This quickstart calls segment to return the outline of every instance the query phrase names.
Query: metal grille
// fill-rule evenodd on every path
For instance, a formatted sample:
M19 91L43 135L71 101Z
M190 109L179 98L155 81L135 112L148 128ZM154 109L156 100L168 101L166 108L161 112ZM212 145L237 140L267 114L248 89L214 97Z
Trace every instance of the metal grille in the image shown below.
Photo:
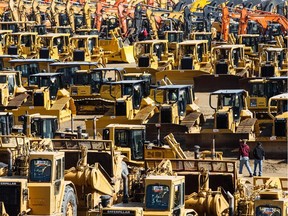
M279 119L275 120L275 136L284 137L286 137L287 131L287 123L286 119Z
M181 69L193 69L193 61L191 57L185 57L181 59Z
M41 48L39 54L40 58L43 59L49 59L50 57L49 52L49 48Z
M85 61L85 51L81 50L77 50L73 52L73 61Z
M226 63L218 63L216 66L216 74L228 74L228 64Z
M18 50L17 46L11 46L9 47L8 48L8 55L17 55L18 54Z
M171 123L172 117L172 111L171 107L162 107L161 110L161 123Z
M148 67L150 62L150 61L149 57L148 57L144 56L146 57L140 57L139 60L138 66L141 67Z
M34 93L34 106L44 106L44 94L42 93Z
M116 116L125 116L126 114L126 105L125 101L117 101L116 104Z
M273 77L274 75L274 67L271 65L264 65L266 66L262 66L261 69L261 76L264 77Z
M218 112L216 121L217 123L217 129L228 129L228 114L224 113L226 114L219 114Z

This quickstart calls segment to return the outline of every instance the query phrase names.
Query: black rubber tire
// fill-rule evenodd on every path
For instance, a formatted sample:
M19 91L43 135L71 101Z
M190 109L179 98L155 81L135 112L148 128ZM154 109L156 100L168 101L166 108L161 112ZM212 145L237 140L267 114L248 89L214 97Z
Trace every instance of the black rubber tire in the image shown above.
M77 216L77 205L76 196L72 187L68 185L65 188L64 196L62 205L61 209L61 213L63 213L63 215L69 215L67 211L68 210L67 206L71 204L72 208L72 215L75 216L73 215Z

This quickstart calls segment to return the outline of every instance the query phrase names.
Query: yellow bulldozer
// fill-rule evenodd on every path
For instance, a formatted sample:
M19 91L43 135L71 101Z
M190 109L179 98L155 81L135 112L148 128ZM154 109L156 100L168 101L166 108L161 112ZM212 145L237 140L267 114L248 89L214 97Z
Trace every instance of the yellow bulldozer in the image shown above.
M208 50L208 40L186 40L178 44L178 56L175 58L179 61L177 62L178 68L175 70L168 70L160 71L156 73L156 80L160 80L167 76L168 76L170 80L174 83L181 84L189 84L194 83L194 77L196 77L205 74L210 74L212 70L209 51Z
M19 71L1 71L0 74L0 83L1 95L0 108L3 112L6 109L16 109L20 107L25 102L29 96L26 89L22 86L21 79L21 72Z
M122 38L118 28L117 28L110 30L109 34L105 37L103 38L102 36L99 40L99 44L101 48L102 47L104 51L104 55L108 60L109 63L114 62L125 62L130 63L135 62L135 61L133 53L133 46L128 44L124 42Z
M21 56L25 58L31 58L36 56L37 52L37 42L36 40L38 33L34 32L14 32L16 33L11 33L7 35L6 39L5 50L5 54L12 55L17 55Z
M53 33L47 33L49 34L38 35L37 40L38 48L37 46L38 52L38 58L43 59L53 59L62 61L63 60L67 58L69 54L69 39L70 35L66 33L67 34Z
M168 41L166 40L145 40L147 41L142 41L134 43L134 56L137 66L144 69L147 68L152 68L157 70L161 70L165 69L170 70L174 67L175 60L174 62L174 57L173 53L170 53L168 49Z
M107 61L107 59L104 55L104 51L103 50L99 45L99 39L98 35L74 35L76 36L70 37L70 54L73 61L92 61L100 63L106 65Z
M103 114L108 111L111 107L111 103L108 101L113 99L110 95L109 88L111 82L115 82L123 80L124 69L118 68L95 68L90 70L80 70L76 71L72 77L71 82L69 86L69 91L73 99L74 99L77 111L77 114Z
M49 65L56 61L53 59L29 59L15 58L17 59L13 59L8 62L13 70L20 71L21 71L21 81L24 87L28 89L29 89L29 76L32 75L45 72L49 72L50 70Z
M159 124L161 128L163 126L170 128L170 132L177 131L177 126L180 125L187 127L189 133L200 132L200 126L204 120L203 114L200 112L200 108L195 103L196 100L192 85L166 85L158 87L154 90L154 99L158 108L159 112L150 119L147 124Z
M248 108L247 100L248 92L242 89L237 90L219 90L211 93L209 99L209 104L211 108L215 111L212 119L206 119L206 124L202 125L201 134L210 133L215 134L220 133L224 134L231 133L245 133L250 140L255 140L255 134L254 127L257 119L253 118L253 114Z
M27 114L33 114L38 113L42 115L50 115L57 116L59 123L70 120L72 115L76 113L74 102L70 96L68 91L63 88L63 84L61 78L63 74L55 73L41 73L39 74L31 75L29 81L29 86L33 89L32 93L25 103L17 109L6 109L13 113L15 119L15 123L18 124L18 117Z
M97 121L97 128L101 129L105 128L108 124L113 123L139 124L147 122L149 118L151 118L157 110L157 108L154 104L154 101L149 97L150 93L150 90L146 84L146 81L142 80L121 80L123 81L114 82L109 84L111 85L106 88L110 88L109 93L112 98L111 103L114 104L113 108L109 111Z

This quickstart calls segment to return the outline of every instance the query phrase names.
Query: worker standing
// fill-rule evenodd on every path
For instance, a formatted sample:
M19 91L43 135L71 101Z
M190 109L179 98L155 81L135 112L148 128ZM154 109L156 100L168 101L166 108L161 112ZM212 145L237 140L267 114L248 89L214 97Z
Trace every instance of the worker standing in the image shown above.
M253 177L252 170L249 164L249 159L250 147L246 144L246 140L240 140L240 144L239 151L240 161L239 174L242 174L243 168L244 164L245 165L250 175L250 177Z
M256 176L257 174L257 165L259 165L259 176L262 176L262 173L263 161L265 158L265 152L264 150L261 142L258 142L256 146L253 151L254 161L254 171L253 175Z

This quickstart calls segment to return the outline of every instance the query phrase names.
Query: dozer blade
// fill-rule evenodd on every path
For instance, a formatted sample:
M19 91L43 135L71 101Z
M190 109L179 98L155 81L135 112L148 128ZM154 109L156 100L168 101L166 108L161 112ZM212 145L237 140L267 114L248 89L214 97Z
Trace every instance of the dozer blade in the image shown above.
M194 88L196 92L210 92L215 91L221 89L239 89L240 85L239 86L239 81L241 78L240 76L232 75L226 75L222 74L220 75L205 75L199 76L194 78Z
M123 62L131 63L135 62L134 56L133 53L133 46L124 46L121 50L121 58Z
M166 76L168 77L173 84L194 84L194 78L199 76L209 74L207 71L201 70L163 70L165 71L160 71L156 73L156 80L158 81L162 79Z

